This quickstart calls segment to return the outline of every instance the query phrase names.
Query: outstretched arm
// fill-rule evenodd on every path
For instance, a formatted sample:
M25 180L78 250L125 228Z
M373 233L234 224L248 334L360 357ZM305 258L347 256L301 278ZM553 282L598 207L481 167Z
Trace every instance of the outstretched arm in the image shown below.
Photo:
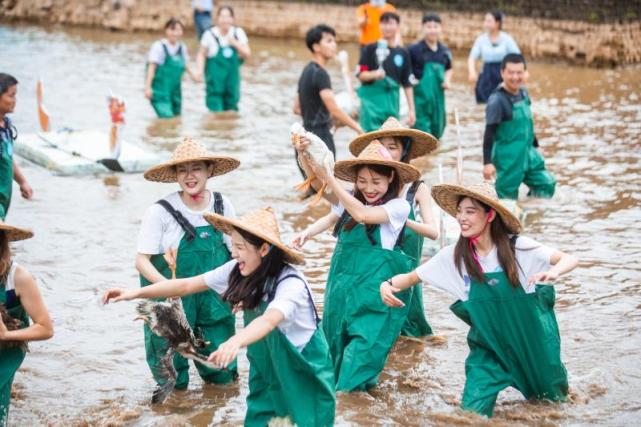
M203 275L188 278L171 280L165 280L145 287L132 289L114 288L107 290L102 298L103 304L107 304L111 299L115 302L135 299L140 298L161 298L180 297L204 291L209 289L205 283Z
M306 241L324 231L335 225L339 218L335 213L331 212L330 213L322 217L313 223L308 226L305 230L296 236L292 242L293 246L298 249L301 249L306 242Z
M432 210L432 200L426 184L421 183L416 194L416 199L420 208L420 211L423 222L414 221L408 219L406 225L413 231L432 240L438 239L439 235L438 221L434 218Z
M530 277L529 282L530 285L543 282L552 282L558 279L558 277L571 271L578 265L578 259L573 256L557 250L552 255L550 259L550 263L553 267L545 272L540 272L535 274Z

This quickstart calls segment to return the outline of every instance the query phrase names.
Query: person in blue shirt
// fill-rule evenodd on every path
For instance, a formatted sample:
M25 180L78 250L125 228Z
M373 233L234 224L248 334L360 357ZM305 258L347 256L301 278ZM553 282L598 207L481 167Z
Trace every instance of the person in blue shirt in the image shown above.
M194 13L194 27L196 34L197 39L200 41L203 34L206 31L212 26L212 13L214 6L213 0L192 0L192 6Z
M511 36L502 30L504 15L501 11L488 12L485 16L484 25L485 32L477 37L471 50L468 60L468 67L469 81L476 84L475 90L477 103L487 103L490 95L502 81L500 70L502 60L507 54L514 53L521 53L519 47ZM480 75L477 75L476 68L476 61L480 59L483 63L483 67Z

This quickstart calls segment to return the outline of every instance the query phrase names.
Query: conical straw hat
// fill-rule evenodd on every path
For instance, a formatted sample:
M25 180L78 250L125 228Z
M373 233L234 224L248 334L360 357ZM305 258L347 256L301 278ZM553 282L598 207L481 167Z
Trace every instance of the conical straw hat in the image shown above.
M213 164L214 166L210 177L222 175L227 173L237 168L241 163L234 158L215 155L207 151L201 143L190 137L185 137L183 141L175 150L170 160L147 170L144 174L144 178L150 181L172 183L177 181L176 166L180 164L202 161Z
M356 167L362 165L382 165L390 167L396 170L402 184L416 181L420 178L421 174L415 167L409 164L396 161L393 160L388 150L378 141L373 141L360 153L356 159L338 161L335 165L334 171L334 175L338 178L351 182L356 182Z
M407 128L400 123L395 117L389 117L383 124L379 130L370 132L358 136L349 144L349 150L354 156L358 156L371 141L378 140L383 137L403 137L410 138L411 144L408 154L408 160L423 156L436 150L438 144L438 140L430 134L419 130Z
M214 213L206 213L203 215L206 220L216 228L220 230L224 233L230 235L235 227L246 231L281 249L285 254L286 261L292 264L304 264L304 255L291 248L281 241L279 228L276 216L271 207L267 208L256 210L238 218L230 218Z
M0 231L3 231L9 241L16 241L25 240L31 238L35 234L30 230L21 228L9 225L0 220Z
M521 230L522 226L519 220L511 211L501 204L494 187L495 186L487 181L470 185L439 184L432 187L432 196L436 203L446 212L452 216L456 217L459 200L462 196L472 198L481 202L493 208L502 219L509 231L514 234L518 234Z

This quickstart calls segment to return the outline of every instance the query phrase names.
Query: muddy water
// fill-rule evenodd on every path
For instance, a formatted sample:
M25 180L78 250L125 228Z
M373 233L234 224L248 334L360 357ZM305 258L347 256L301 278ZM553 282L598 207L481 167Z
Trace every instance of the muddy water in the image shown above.
M609 71L575 68L560 64L533 63L530 67L530 90L534 103L538 135L559 182L558 193L552 201L526 201L528 235L580 257L580 267L557 285L557 312L572 392L570 403L556 405L525 403L513 389L500 395L493 424L572 425L585 424L636 425L641 414L641 311L641 250L637 230L641 217L641 79L638 68ZM133 266L136 232L145 207L176 187L146 182L139 176L120 176L120 187L107 189L101 177L64 178L52 176L42 168L20 161L36 193L33 202L15 198L8 220L33 227L37 237L16 247L18 260L36 276L55 322L56 336L51 341L31 344L31 351L16 378L11 425L242 424L248 365L242 355L240 386L209 387L193 376L189 391L175 393L165 405L152 407L147 403L154 385L144 360L141 325L133 322L134 304L123 303L101 308L97 297L107 286L137 286L137 276ZM240 115L214 116L205 111L202 85L185 82L183 120L158 122L143 95L144 56L153 38L149 35L1 26L2 68L20 79L18 106L13 118L20 132L36 132L34 85L38 75L44 79L46 101L55 128L107 129L108 122L104 95L109 88L127 98L126 138L166 157L184 134L198 137L215 151L235 156L243 162L240 170L211 181L211 187L229 195L240 213L271 204L280 215L286 240L328 208L307 208L290 188L299 181L286 133L294 118L290 109L298 75L308 58L301 41L251 40L255 58L243 67L244 86ZM426 341L400 340L378 387L370 393L339 396L338 424L380 425L479 424L483 420L456 409L463 386L466 326L449 312L450 296L428 288L424 289L428 315L439 338ZM457 57L455 85L448 95L448 110L459 108L467 177L479 178L483 109L474 105L472 91L465 81L463 58ZM308 244L307 274L320 307L333 241L327 234ZM448 179L454 176L456 133L449 126L438 155L418 162L428 182L436 182L436 164L442 163ZM342 128L336 135L339 157L346 158L351 131ZM335 87L342 87L336 66L332 73Z

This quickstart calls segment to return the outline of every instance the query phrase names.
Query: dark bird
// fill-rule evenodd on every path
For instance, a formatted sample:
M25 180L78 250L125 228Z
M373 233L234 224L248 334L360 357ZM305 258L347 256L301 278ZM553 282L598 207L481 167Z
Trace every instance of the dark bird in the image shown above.
M22 328L22 321L18 319L12 317L9 313L4 304L0 303L0 314L3 323L4 323L8 330L16 330ZM19 348L26 352L28 350L28 346L26 341L16 341L0 340L0 350L16 348Z

